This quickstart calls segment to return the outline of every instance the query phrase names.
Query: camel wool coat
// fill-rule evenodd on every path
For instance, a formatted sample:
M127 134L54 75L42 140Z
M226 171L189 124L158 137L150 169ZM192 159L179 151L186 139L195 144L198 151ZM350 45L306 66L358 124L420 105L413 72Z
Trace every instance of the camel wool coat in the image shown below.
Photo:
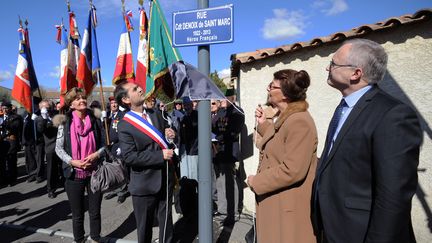
M256 213L257 235L259 243L302 243L317 242L314 235L310 216L312 184L315 176L317 161L317 131L313 120L307 109L309 104L305 101L291 102L281 113L275 122L267 121L258 125L257 131L262 137L258 147L260 151L260 159L257 172L250 185L256 196Z

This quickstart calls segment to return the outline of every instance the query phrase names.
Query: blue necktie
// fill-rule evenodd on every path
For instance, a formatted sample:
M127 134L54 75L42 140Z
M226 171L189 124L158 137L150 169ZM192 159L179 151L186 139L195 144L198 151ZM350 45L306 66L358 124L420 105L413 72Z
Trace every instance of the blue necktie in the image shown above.
M330 151L331 146L332 142L334 136L339 123L340 119L342 115L343 108L347 106L347 105L344 99L342 99L338 106L336 108L333 116L330 123L327 134L325 146L319 162L317 170L316 177L314 192L314 196L313 200L314 204L314 210L319 213L318 198L318 191L320 182L321 172L323 170L324 166L324 162L325 162Z
M332 145L332 141L338 126L340 120L342 116L342 114L343 108L347 106L345 101L343 98L336 108L333 116L330 123L327 134L325 146L325 149L322 154L320 161L320 169L322 166L322 164L326 159L330 151L331 145Z

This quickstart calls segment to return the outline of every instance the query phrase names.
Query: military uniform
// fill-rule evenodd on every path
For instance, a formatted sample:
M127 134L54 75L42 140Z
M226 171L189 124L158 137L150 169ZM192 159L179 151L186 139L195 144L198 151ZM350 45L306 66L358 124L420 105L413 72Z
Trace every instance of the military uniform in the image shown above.
M16 182L17 176L17 153L20 149L20 137L23 125L23 118L16 114L9 112L9 114L6 114L2 126L1 145L1 152L0 157L3 159L0 163L0 174L4 183L12 184Z
M235 212L238 211L238 205L239 195L236 180L235 162L239 161L240 151L239 140L239 136L244 124L244 117L242 109L238 107L235 104L219 110L213 119L212 131L216 136L216 143L217 151L215 156L214 165L216 177L217 199L218 212L227 215L226 220L231 223L234 219Z

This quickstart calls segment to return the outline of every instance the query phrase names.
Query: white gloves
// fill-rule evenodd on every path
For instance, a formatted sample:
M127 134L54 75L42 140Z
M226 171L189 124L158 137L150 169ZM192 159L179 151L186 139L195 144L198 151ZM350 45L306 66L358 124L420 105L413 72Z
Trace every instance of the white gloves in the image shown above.
M32 119L34 121L38 116L37 115L33 113L31 117L31 121Z
M102 112L101 110L101 118L102 120L106 118L107 117L107 113L104 109Z

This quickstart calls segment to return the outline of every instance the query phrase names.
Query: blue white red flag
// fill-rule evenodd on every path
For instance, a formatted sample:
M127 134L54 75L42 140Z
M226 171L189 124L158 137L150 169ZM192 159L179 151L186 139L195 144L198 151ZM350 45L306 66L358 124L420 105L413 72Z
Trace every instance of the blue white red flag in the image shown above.
M63 24L59 25L56 25L57 31L56 41L61 45L60 56L60 103L62 107L64 104L64 95L67 91L68 86L67 86L68 66L68 37L65 29L63 25Z
M96 32L95 30L97 22L96 19L96 9L92 4L89 13L88 24L85 30L82 42L82 46L78 65L77 72L78 87L83 88L88 96L90 95L93 89L97 82L97 73L100 69L100 65L97 44Z
M131 25L130 17L132 17L132 13L129 11L126 13L124 13L122 23L122 32L120 36L119 45L117 54L117 58L114 73L112 83L113 85L117 85L117 82L121 80L127 80L130 82L134 82L135 77L134 72L132 53L131 43L129 31L132 31L133 29Z
M148 36L148 21L146 13L144 7L140 7L142 8L139 8L140 19L139 23L140 23L139 29L140 33L138 49L137 62L136 74L135 83L141 87L144 91L146 88L147 64L148 52L147 48Z
M19 52L17 66L15 74L13 89L12 88L11 96L26 109L27 112L32 113L33 111L32 103L33 93L38 88L38 84L34 69L32 60L31 55L29 37L27 27L25 30L20 24L20 28L18 30L20 43L19 46Z
M73 11L69 11L69 22L70 36L71 36L76 39L78 39L80 36L78 29L77 24L75 17L75 15Z
M65 52L62 46L61 54L61 64L64 59L65 61L66 68L63 73L60 82L60 98L61 106L65 105L64 104L64 98L63 98L67 91L74 87L78 87L77 77L76 79L77 73L77 67L79 59L80 53L79 41L80 35L78 31L77 23L75 17L74 11L69 11L69 35L65 38L63 37L64 41L62 41L62 44L67 43L67 48ZM62 63L60 67L64 68L62 65Z
M126 25L127 30L130 32L134 29L131 19L133 17L132 12L131 10L127 10L124 15L124 17Z

